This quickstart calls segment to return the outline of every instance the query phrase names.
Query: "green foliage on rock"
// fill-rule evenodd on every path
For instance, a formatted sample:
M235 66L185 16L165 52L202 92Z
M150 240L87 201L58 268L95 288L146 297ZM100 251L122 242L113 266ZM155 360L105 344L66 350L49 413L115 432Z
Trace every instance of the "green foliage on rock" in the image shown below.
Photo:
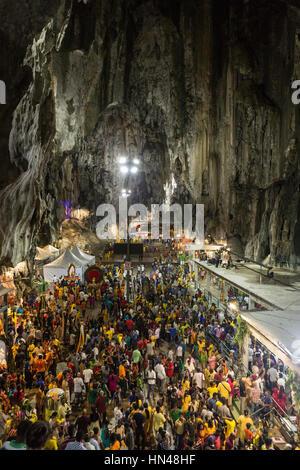
M238 315L237 319L237 323L238 327L237 328L237 332L234 338L233 343L237 343L239 347L240 348L241 348L244 342L246 336L251 333L250 329L249 329L247 324L245 320L244 321L240 315Z

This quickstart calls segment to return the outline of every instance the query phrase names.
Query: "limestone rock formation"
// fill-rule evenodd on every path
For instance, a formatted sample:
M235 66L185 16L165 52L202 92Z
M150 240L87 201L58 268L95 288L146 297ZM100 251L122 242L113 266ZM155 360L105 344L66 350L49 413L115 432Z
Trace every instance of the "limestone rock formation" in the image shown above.
M0 179L1 259L4 264L13 265L25 259L32 259L36 245L49 243L56 239L65 214L61 201L70 201L72 207L88 210L90 223L95 227L97 206L103 202L117 203L123 182L118 163L119 155L139 156L142 170L132 181L132 202L162 203L166 200L205 204L206 231L217 240L228 238L238 243L247 256L262 260L268 257L273 264L280 253L295 266L300 253L299 152L299 108L291 103L291 82L300 77L300 1L266 0L229 0L225 2L214 0L32 0L14 11L6 0L6 9L0 10L4 19L0 29L4 61L10 63L9 74L13 80L8 92L8 107L0 109L3 126L0 135L3 169Z

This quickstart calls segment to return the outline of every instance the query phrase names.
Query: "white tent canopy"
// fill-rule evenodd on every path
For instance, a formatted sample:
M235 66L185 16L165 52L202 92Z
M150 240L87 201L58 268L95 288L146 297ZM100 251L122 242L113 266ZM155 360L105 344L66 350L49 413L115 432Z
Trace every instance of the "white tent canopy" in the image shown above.
M87 267L88 262L78 258L73 254L69 248L63 254L54 261L44 266L43 267L44 280L52 284L54 277L59 278L62 276L67 276L69 267L72 263L75 267L75 275L78 276L81 281L83 280L83 275Z
M39 261L43 261L49 258L51 258L59 255L59 250L51 245L48 245L44 247L37 247L37 252L35 258L35 260Z
M75 246L72 251L73 254L81 260L85 261L86 262L90 265L93 265L95 262L95 256L90 255L84 252L77 246Z

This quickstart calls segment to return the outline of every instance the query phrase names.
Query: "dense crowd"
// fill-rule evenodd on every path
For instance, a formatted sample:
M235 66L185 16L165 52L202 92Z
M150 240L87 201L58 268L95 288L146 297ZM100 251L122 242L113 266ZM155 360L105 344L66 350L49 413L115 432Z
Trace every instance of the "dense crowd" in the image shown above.
M133 276L133 297L129 303L124 296L125 285L123 268L119 264L102 266L104 277L100 283L83 283L61 279L56 280L47 295L24 297L17 316L10 318L7 342L9 346L8 370L0 374L0 427L4 449L89 450L125 450L142 449L177 450L192 449L196 450L273 449L273 444L268 435L267 413L272 404L271 396L277 400L279 411L286 410L284 387L285 374L282 366L251 343L249 347L249 369L240 380L234 367L238 350L234 340L237 326L235 319L209 305L202 291L193 289L194 273L190 272L188 265L173 264L171 257L160 256L152 264L150 272L142 264ZM235 419L231 411L234 399L241 402L241 415ZM261 419L255 420L250 415L258 411Z

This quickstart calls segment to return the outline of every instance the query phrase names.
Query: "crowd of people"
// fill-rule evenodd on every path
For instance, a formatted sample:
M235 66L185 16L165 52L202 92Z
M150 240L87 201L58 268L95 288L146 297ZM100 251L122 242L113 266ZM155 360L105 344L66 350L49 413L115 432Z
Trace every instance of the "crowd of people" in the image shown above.
M8 368L0 374L0 426L3 450L45 449L50 450L151 450L198 450L273 449L273 443L268 434L269 429L264 419L254 420L250 415L262 408L262 418L271 405L270 394L284 410L284 373L273 360L267 368L263 352L249 345L249 370L241 380L234 368L238 350L233 341L237 329L236 320L211 306L200 289L193 291L193 275L187 265L174 264L171 257L161 255L155 259L150 268L139 268L133 278L133 298L127 301L125 294L124 270L120 264L102 265L103 279L99 284L57 279L46 294L24 298L16 316L10 318L6 341L9 347ZM232 407L235 400L241 402L240 417L233 418ZM226 348L230 349L229 355L224 354Z
M279 414L284 416L288 413L291 416L297 416L295 405L291 390L287 391L286 386L288 375L288 369L281 360L273 354L265 347L250 337L248 351L248 367L243 370L244 375L240 384L241 409L244 410L246 406L255 414L265 415L274 406ZM224 322L224 315L221 311L212 315L207 329L209 336L218 347L223 354L226 349L228 355L233 357L237 357L237 346L233 344L235 332L234 326Z

